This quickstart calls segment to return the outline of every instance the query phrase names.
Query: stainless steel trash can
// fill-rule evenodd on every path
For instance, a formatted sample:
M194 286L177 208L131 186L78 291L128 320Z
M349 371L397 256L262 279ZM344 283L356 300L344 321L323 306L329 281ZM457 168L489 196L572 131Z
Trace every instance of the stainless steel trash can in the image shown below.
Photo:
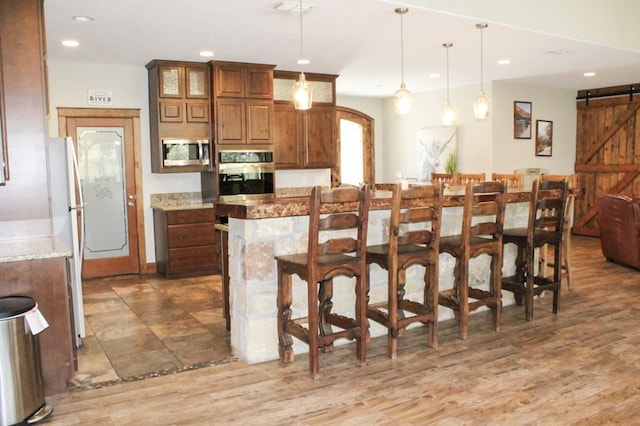
M51 413L52 409L49 405L45 404L43 383L40 360L38 336L32 333L25 316L37 308L37 303L30 297L6 297L0 299L0 426L12 425L22 423L34 423L45 418Z

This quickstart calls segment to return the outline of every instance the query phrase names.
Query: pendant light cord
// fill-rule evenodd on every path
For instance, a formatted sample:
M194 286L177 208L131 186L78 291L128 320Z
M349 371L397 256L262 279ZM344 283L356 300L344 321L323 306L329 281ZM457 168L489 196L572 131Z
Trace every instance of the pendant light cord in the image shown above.
M399 13L400 14L401 24L401 81L402 85L404 85L404 38L403 33L404 35L403 26L403 16L405 12L401 9Z
M302 0L300 0L299 9L299 13L300 33L300 53L299 60L300 60L304 59L303 52L303 20L302 16L303 12L302 5L303 5Z
M483 43L483 29L481 26L480 31L480 45L481 43L480 50L481 54L480 63L481 84L481 91L483 91Z
M451 102L450 101L449 92L449 49L451 45L452 44L449 43L445 44L446 48L446 65L447 69L446 70L447 74L446 78L447 82L447 103Z

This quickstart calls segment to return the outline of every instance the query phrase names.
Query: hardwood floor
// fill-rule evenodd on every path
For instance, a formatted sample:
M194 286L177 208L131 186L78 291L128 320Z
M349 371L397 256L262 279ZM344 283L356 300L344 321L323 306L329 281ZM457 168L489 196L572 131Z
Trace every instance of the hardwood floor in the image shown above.
M492 331L490 314L484 311L471 316L468 340L457 339L457 324L449 320L440 325L440 347L436 351L427 347L425 328L410 329L399 341L398 360L389 360L386 351L386 337L371 339L366 367L355 366L354 344L339 346L333 353L321 354L320 380L314 381L308 377L307 355L298 355L294 363L284 366L277 361L248 365L238 361L175 374L85 391L73 391L47 398L55 411L47 423L56 425L193 424L384 424L495 425L640 424L640 271L606 262L601 253L598 238L573 237L572 255L574 280L572 292L564 289L559 315L552 314L550 295L537 300L532 323L524 321L524 307L510 306L503 308L502 331Z

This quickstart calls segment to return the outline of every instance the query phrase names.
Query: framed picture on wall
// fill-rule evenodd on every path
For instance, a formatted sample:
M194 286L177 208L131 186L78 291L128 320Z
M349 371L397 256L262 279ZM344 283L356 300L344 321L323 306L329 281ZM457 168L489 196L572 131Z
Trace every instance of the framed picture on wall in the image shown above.
M553 122L545 120L536 120L536 128L535 151L535 156L552 156L553 130Z
M532 113L532 102L514 101L514 139L531 139L532 135L531 123Z

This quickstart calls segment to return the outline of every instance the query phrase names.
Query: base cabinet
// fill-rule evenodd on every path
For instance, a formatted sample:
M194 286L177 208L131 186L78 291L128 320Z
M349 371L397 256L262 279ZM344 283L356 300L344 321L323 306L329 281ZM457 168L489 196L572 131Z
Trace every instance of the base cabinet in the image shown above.
M219 273L219 250L215 227L216 222L213 208L164 211L166 210L154 209L154 221L156 260L157 272L168 278L207 275Z
M68 381L73 378L76 367L76 351L74 343L74 330L71 297L69 289L69 277L66 257L51 258L6 262L0 262L0 297L4 297L20 295L33 298L38 304L39 309L49 324L48 328L38 334L45 396L57 394L67 390Z

